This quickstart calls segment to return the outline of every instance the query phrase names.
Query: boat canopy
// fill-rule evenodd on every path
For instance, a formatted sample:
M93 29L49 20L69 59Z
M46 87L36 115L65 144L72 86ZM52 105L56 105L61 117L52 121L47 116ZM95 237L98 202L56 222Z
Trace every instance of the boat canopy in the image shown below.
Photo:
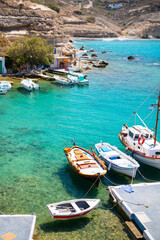
M152 138L152 137L154 133L154 132L147 128L140 125L136 125L132 127L130 127L128 128L129 134L130 137L136 140L137 139L143 135L146 139L148 139Z

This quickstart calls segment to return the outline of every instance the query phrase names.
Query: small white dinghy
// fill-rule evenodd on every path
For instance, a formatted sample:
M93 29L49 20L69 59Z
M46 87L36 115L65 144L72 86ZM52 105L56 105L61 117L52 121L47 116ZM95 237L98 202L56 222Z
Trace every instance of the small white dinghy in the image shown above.
M0 87L7 90L7 91L11 89L12 86L10 82L6 81L0 81Z
M95 145L96 149L99 154L100 158L101 156L102 158L108 166L108 170L112 169L117 172L124 174L133 178L135 178L137 169L138 169L140 165L139 165L137 161L132 158L118 149L117 147L113 146L112 146L108 143L102 143L102 142Z
M74 84L74 81L71 81L70 79L59 76L54 75L54 79L55 79L57 83L64 85L70 85Z
M20 86L21 86L29 91L40 89L39 85L32 81L34 80L31 79L25 79L21 81Z
M66 220L78 218L83 216L87 214L97 207L100 201L100 199L73 199L75 200L64 201L47 205L47 207L52 218L56 220Z

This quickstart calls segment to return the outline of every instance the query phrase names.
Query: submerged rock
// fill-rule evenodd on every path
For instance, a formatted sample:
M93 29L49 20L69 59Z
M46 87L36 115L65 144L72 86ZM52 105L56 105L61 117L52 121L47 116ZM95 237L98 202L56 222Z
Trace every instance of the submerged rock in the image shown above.
M88 56L85 52L82 56Z
M108 65L108 62L104 61L99 61L101 62L95 63L94 62L93 67L104 68Z
M133 60L136 59L132 56L129 56L128 59L129 60Z
M91 54L91 57L97 57L97 55L95 54Z
M84 46L83 46L78 50L84 50Z

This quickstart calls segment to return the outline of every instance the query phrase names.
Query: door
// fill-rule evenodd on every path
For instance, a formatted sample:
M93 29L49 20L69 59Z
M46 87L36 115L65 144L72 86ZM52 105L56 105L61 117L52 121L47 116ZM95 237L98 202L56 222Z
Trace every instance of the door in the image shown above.
M0 74L2 74L2 61L0 61Z

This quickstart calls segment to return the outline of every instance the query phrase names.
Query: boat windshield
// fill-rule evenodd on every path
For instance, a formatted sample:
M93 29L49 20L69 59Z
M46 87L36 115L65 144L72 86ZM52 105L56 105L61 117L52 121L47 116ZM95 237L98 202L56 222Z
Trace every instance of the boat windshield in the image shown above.
M86 201L78 201L74 203L81 209L81 210L86 209L90 207Z

